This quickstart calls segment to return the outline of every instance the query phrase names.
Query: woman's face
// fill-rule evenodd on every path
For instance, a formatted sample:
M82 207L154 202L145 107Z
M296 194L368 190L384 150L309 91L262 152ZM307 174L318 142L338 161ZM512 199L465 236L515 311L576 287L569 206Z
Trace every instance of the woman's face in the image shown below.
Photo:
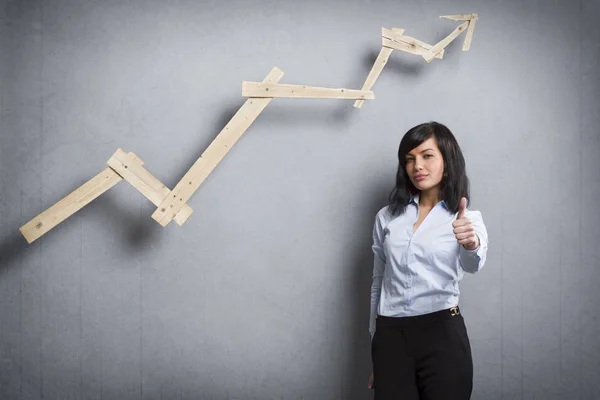
M444 171L444 165L443 158L436 141L433 136L409 152L406 156L406 171L413 185L420 191L425 191L433 189L438 189L442 180Z

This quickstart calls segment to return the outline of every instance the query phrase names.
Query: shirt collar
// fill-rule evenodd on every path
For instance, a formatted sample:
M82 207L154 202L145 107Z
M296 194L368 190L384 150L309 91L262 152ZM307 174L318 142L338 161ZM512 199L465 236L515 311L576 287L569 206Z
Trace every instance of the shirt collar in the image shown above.
M412 195L409 201L409 205L411 203L414 203L418 208L419 202L419 194L414 194L416 195ZM437 204L441 204L446 210L450 210L449 209L445 201L443 200L442 200Z

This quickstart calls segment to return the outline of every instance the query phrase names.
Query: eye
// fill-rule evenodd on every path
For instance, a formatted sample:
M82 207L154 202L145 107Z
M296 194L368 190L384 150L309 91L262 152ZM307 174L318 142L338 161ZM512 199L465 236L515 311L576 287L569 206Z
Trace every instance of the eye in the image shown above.
M428 154L424 155L424 157L425 159L433 157L433 155L431 154Z
M407 158L406 160L406 164L413 162L415 160L412 158Z

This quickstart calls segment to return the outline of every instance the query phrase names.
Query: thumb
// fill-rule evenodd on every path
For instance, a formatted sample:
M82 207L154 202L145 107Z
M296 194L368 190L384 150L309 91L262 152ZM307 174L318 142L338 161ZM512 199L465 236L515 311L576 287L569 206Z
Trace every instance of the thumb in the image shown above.
M459 209L457 217L457 219L465 218L467 199L464 197L462 197L459 203Z

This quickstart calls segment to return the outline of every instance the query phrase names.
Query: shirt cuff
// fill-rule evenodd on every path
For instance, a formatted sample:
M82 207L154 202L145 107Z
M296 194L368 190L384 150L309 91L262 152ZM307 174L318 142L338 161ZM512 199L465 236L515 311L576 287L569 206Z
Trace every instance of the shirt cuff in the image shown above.
M481 266L481 261L483 257L484 251L484 247L480 242L480 246L476 249L472 250L468 250L461 246L460 247L460 254L461 264L464 270L471 273L475 272L479 270Z

